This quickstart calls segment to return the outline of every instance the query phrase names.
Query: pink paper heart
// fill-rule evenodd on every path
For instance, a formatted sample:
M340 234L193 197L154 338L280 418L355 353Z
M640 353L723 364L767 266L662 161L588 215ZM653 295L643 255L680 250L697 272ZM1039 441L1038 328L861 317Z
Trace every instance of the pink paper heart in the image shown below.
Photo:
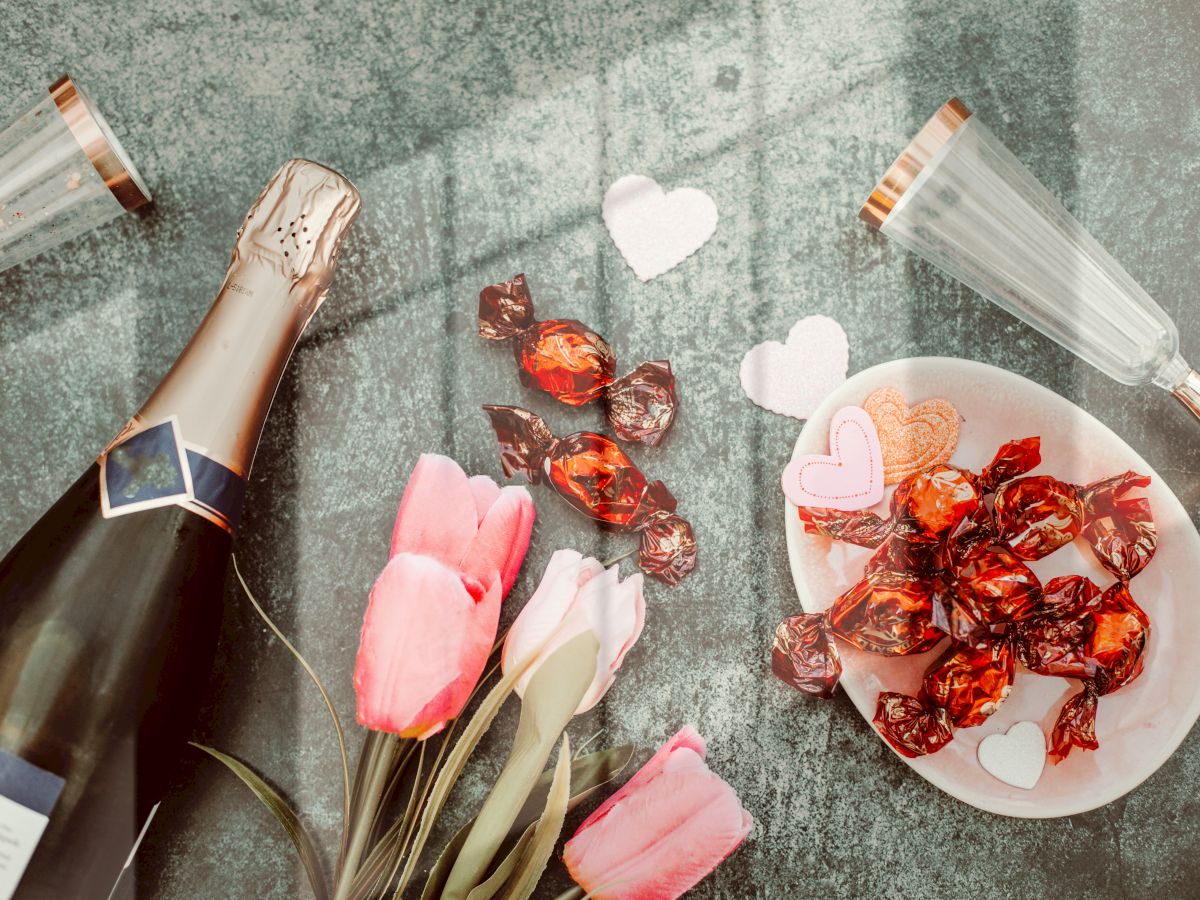
M744 356L740 368L740 380L744 391L754 403L770 411L800 419L807 419L824 398L845 381L848 367L848 343L846 333L835 319L821 315L812 315L799 320L790 329L785 343L766 341L751 348Z
M829 432L830 455L810 454L792 460L782 474L782 487L788 499L797 506L827 507L845 511L862 510L882 500L884 489L884 476L881 446L875 426L866 412L858 407L848 406L834 413Z

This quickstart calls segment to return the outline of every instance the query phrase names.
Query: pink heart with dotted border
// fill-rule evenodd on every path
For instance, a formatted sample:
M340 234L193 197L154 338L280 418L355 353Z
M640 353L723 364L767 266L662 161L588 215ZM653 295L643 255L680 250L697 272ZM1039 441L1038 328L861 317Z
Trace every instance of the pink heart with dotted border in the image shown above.
M782 487L789 500L797 506L822 507L851 511L865 509L879 502L884 495L884 473L880 440L874 424L869 415L860 407L848 406L834 414L829 431L830 455L812 454L798 457L789 463L782 474Z

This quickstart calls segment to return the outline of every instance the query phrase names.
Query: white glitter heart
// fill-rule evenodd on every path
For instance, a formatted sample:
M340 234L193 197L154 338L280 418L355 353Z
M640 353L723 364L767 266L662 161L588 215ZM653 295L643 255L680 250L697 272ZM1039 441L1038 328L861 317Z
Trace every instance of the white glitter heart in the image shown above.
M977 751L978 760L982 768L1002 782L1029 791L1037 784L1045 765L1046 755L1046 743L1045 736L1039 724L1032 721L1022 721L1012 725L1006 733L989 735L980 742Z

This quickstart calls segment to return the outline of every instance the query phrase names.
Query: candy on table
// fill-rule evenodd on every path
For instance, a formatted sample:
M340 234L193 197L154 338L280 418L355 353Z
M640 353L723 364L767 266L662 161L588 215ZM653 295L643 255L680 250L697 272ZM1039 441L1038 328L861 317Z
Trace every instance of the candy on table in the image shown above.
M676 513L676 499L661 481L649 481L614 441L600 434L582 431L557 439L538 415L518 407L485 405L500 447L501 464L506 475L523 474L530 483L545 483L576 510L611 530L640 532L639 564L643 571L673 586L696 568L697 546L690 523Z
M835 643L828 613L804 613L784 619L776 628L772 660L773 671L781 680L802 692L823 698L831 698L841 673L840 654Z
M608 418L619 439L657 446L673 423L678 404L674 377L668 360L646 362L615 381L615 355L605 339L575 319L535 320L532 300L524 275L518 274L512 280L485 287L479 297L479 334L489 340L512 340L520 379L525 386L540 389L566 405L577 406L603 400Z

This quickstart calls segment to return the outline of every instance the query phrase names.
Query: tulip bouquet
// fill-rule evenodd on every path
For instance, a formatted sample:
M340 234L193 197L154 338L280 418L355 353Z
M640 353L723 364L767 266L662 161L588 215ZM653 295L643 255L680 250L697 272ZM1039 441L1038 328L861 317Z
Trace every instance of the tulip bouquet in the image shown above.
M315 683L330 714L342 761L343 827L332 879L315 841L286 800L248 765L216 749L196 744L235 773L279 820L295 846L317 900L379 900L409 896L458 900L530 897L553 858L569 811L617 778L635 753L631 745L573 755L567 730L572 718L598 704L642 631L645 609L641 574L621 580L618 570L569 549L553 553L542 580L505 635L497 637L502 602L514 583L529 544L535 510L525 487L499 487L487 476L468 477L452 459L424 454L412 472L397 515L388 562L370 592L354 674L358 724L367 729L353 777L342 722L316 673L265 613L234 566L250 602ZM742 843L753 823L731 787L706 767L704 741L689 725L668 741L638 772L588 816L566 843L560 857L577 885L561 897L655 900L679 897ZM514 693L521 699L520 715L507 760L478 812L434 855L427 846L464 768L504 702ZM461 731L458 718L481 692L482 696Z

